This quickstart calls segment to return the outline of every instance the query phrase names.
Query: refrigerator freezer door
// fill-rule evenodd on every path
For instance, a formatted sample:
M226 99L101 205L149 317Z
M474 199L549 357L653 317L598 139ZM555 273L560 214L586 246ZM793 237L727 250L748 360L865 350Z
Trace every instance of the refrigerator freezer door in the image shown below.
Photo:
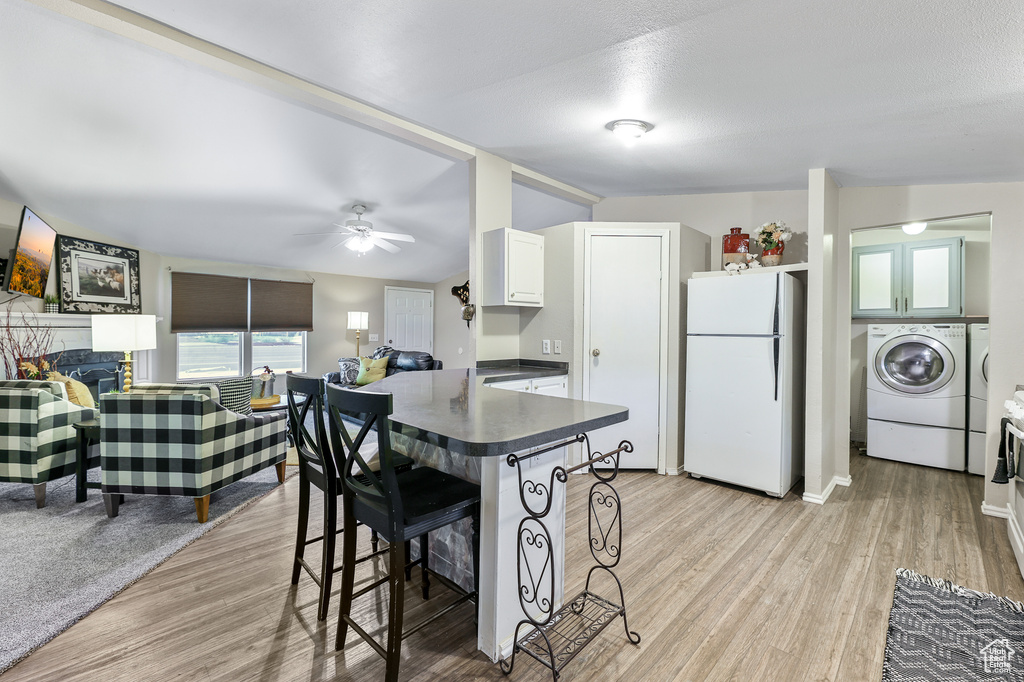
M774 347L777 340L784 356L786 340L761 337L691 337L687 339L687 364L683 469L690 473L767 492L777 496L784 494L791 483L783 480L783 442L784 412L787 396L783 395L785 385L779 368L779 399L775 400L776 382Z
M777 273L735 275L733 276L689 279L687 285L687 322L686 333L692 335L769 335L775 332L777 301L780 322L784 313L782 309L785 298L782 287L786 285L786 279Z

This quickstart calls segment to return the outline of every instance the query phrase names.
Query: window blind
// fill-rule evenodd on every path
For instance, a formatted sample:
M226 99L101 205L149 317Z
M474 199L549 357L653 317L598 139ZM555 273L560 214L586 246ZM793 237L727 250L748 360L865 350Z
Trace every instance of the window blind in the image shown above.
M245 332L248 327L248 297L249 281L245 278L182 272L171 272L171 333L187 332L224 331Z
M250 331L313 331L313 283L250 279L251 308L250 313Z

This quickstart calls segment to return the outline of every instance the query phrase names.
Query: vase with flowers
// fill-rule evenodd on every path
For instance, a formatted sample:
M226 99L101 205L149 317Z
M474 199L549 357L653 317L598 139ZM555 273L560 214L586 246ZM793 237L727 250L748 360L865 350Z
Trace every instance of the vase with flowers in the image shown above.
M780 265L786 241L790 240L793 234L783 221L773 221L762 225L755 234L755 241L762 249L761 265L769 267Z

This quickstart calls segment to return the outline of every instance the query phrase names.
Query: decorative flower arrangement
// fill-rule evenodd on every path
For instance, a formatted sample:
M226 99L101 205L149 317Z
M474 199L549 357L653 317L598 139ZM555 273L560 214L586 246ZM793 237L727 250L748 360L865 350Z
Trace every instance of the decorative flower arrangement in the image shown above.
M774 221L763 224L755 233L755 240L757 244L761 246L763 250L774 249L780 247L786 242L792 239L793 234L783 221Z
M49 363L44 359L39 359L39 366L29 361L22 361L19 365L20 374L26 379L35 380L42 380L44 372L48 372L50 368Z
M260 380L259 398L267 397L266 392L268 384L274 377L272 370L267 366L265 365L262 372L256 377Z
M746 261L741 263L732 262L725 265L725 271L731 274L737 274L743 270L759 268L761 267L761 263L757 261L757 256L747 253L749 254L744 254L746 257Z

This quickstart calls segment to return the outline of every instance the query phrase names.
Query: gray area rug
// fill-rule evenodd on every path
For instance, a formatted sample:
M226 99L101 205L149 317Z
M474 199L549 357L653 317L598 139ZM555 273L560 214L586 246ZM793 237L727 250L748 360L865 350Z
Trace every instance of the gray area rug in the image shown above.
M88 501L76 505L74 476L48 483L46 508L36 510L32 485L0 483L0 669L1 673L105 602L200 536L278 486L276 471L272 466L211 494L208 523L198 524L193 498L145 495L126 496L117 518L107 518L99 489L88 490ZM99 469L89 470L90 480L99 479ZM288 467L289 477L297 468Z
M980 593L944 580L933 579L902 568L898 570L887 635L882 682L897 682L950 680L977 681L1003 680L1024 681L1024 604L990 594Z

